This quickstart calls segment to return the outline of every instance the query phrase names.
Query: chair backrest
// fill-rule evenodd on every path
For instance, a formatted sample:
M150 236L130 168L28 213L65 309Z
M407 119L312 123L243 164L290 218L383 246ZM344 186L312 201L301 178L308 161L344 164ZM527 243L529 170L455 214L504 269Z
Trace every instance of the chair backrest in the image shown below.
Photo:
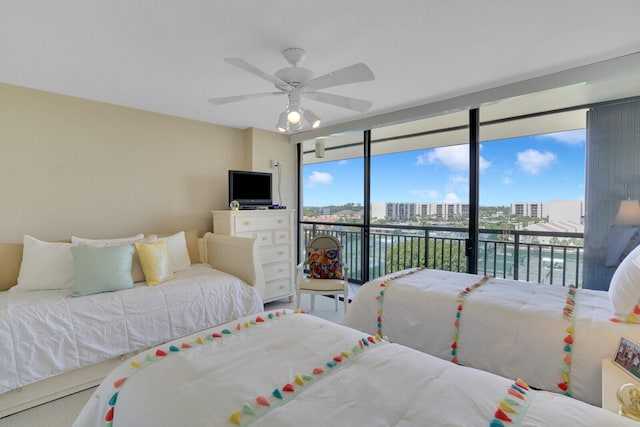
M340 249L341 245L339 241L334 237L330 235L318 235L309 242L307 248L320 249Z
M334 237L329 235L319 235L310 241L306 249L307 259L307 263L309 267L309 273L308 277L314 279L344 279L341 257L342 246L338 240Z

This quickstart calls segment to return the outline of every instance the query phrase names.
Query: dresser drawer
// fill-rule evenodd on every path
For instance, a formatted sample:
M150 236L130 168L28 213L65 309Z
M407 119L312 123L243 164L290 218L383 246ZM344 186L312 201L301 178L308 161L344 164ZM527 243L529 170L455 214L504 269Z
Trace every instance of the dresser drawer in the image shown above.
M240 237L255 238L258 246L269 246L274 244L273 232L269 231L256 231L252 232L245 232L237 233L236 236Z
M277 229L282 228L286 229L289 227L288 216L286 215L268 215L262 216L251 217L247 216L241 217L240 216L234 217L236 232L240 232L264 230Z
M272 263L282 261L287 261L291 259L290 250L290 245L276 245L278 246L262 247L259 248L260 257L260 261L263 265L268 263Z
M273 232L269 231L260 231L256 233L257 245L260 246L269 246L273 245L274 241L273 236Z
M265 284L265 291L264 300L268 300L273 299L278 297L287 296L291 295L292 291L290 279L286 279L274 280Z
M273 232L274 234L274 243L277 244L286 244L290 242L290 233L288 229L278 229Z
M266 265L263 267L264 277L265 281L270 281L283 278L291 277L291 263L288 261L279 263Z

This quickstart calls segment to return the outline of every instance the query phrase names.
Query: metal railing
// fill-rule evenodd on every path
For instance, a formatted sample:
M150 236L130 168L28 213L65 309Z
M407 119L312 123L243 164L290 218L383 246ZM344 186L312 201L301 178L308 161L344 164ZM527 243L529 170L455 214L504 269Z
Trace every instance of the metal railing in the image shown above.
M363 268L368 268L368 275L371 279L401 270L421 266L436 269L466 273L467 261L465 254L468 234L465 228L397 225L371 225L369 236L369 263L362 263L363 225L324 223L301 221L304 247L316 234L331 234L340 240L343 246L343 260L349 268L349 281L363 284ZM478 273L489 276L566 286L581 286L583 266L583 233L480 229L478 248Z

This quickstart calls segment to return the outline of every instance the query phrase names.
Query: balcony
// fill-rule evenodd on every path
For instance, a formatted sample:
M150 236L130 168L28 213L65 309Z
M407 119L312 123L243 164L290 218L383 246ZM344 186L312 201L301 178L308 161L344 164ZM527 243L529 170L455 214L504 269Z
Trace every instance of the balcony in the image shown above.
M466 229L450 227L379 225L371 226L369 238L369 263L362 264L363 225L324 223L301 221L305 246L316 234L330 234L342 241L344 262L349 266L349 282L364 283L363 268L368 268L370 280L399 270L423 266L430 268L458 272L466 272L467 262L465 251L468 234ZM495 277L565 286L582 286L583 263L583 233L549 232L510 230L479 229L478 273Z

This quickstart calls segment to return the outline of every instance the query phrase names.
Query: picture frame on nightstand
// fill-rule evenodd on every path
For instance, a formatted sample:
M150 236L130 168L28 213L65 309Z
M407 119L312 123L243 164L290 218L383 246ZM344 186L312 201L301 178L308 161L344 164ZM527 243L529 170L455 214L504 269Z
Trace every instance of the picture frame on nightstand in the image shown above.
M640 380L640 345L623 336L620 339L616 352L613 357L613 363L637 380Z

